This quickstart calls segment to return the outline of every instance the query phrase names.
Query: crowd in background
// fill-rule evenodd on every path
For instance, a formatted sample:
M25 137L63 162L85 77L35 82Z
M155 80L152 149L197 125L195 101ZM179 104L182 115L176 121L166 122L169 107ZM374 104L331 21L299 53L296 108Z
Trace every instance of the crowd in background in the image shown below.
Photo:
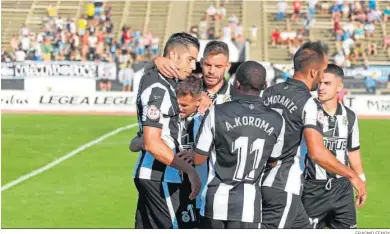
M241 43L247 41L251 43L256 43L257 37L257 27L253 25L252 27L247 28L249 37L247 38L244 37L245 32L245 28L237 16L233 12L228 17L228 13L223 3L218 7L211 3L209 7L205 11L205 15L201 21L198 24L191 27L189 33L193 36L199 39L209 40L213 40L217 39L227 41L231 41L237 43ZM220 25L220 31L217 33L216 24L218 21Z
M40 32L31 31L24 23L21 27L19 35L14 35L10 42L10 46L11 50L3 54L4 47L2 50L2 61L23 61L27 60L40 61L99 61L116 62L120 64L126 64L128 60L141 61L149 58L158 54L160 39L156 37L146 30L139 29L135 30L127 26L123 26L119 41L116 39L114 33L114 26L112 20L112 9L109 3L97 0L91 1L87 3L85 15L77 20L57 16L57 9L50 4L47 9L47 16L43 18Z
M123 87L123 91L131 91L134 72L132 68L133 63L150 59L160 53L160 38L154 36L146 29L134 29L125 25L115 34L112 18L112 8L109 3L101 0L88 0L83 17L78 19L66 18L57 15L57 8L51 5L47 6L47 14L42 20L42 26L40 32L35 32L24 24L19 28L19 34L12 37L9 50L2 49L2 61L14 61L21 62L26 60L39 61L74 61L115 62L118 67L118 78ZM290 28L281 29L277 28L273 29L271 35L271 46L285 47L292 58L298 48L307 40L312 26L316 21L316 9L320 9L318 14L332 16L333 34L336 40L337 52L333 57L333 61L339 66L348 67L361 58L366 59L367 55L376 55L379 50L385 50L390 58L390 36L385 36L382 43L378 44L375 40L370 40L376 34L376 28L389 21L390 13L390 4L384 9L379 9L376 0L361 1L355 0L337 0L327 1L309 0L305 1L297 0L292 1L280 0L276 3L278 11L275 17L276 21L285 21L287 17L292 21L301 25L297 30ZM218 7L211 3L205 11L205 17L197 24L190 28L189 33L199 39L213 40L217 39L233 42L239 49L246 41L255 44L257 40L257 26L252 26L245 29L237 16L233 13L228 13L222 1ZM368 92L375 91L375 79L370 78L365 81ZM100 83L100 90L111 90L111 82L106 80ZM302 12L303 4L307 4L307 12ZM291 7L292 15L287 15L287 10ZM217 22L221 29L217 32ZM249 36L245 39L244 34Z
M371 40L375 35L375 27L381 27L380 24L388 22L390 15L390 4L384 9L379 9L376 0L361 1L355 0L339 0L327 1L309 0L305 1L297 0L290 2L283 0L277 2L278 11L275 17L276 21L285 21L287 16L287 9L291 7L292 13L289 19L293 22L301 22L302 27L296 30L290 28L282 29L273 29L271 36L271 45L288 47L289 54L293 56L301 44L308 39L311 27L316 22L316 9L319 9L320 15L331 15L333 26L333 34L336 40L337 52L334 56L334 60L337 65L344 67L348 67L357 62L361 57L365 62L367 59L367 55L376 55L379 49L385 50L390 58L390 36L385 36L379 45L375 40ZM302 13L303 4L307 4L307 11Z
M159 54L159 49L160 39L154 36L146 29L143 30L139 29L134 30L125 24L121 30L119 41L114 34L114 25L112 21L112 8L109 3L99 0L91 0L87 3L85 14L76 21L75 19L58 16L56 7L49 5L47 8L47 15L42 18L42 27L40 31L36 32L29 29L26 24L22 25L19 31L19 35L13 35L10 44L10 50L2 49L2 61L11 61L22 62L27 60L36 61L77 61L114 62L118 65L120 78L133 73L125 70L131 68L133 63L150 59ZM128 81L123 81L124 86L123 89L130 91L131 87ZM101 85L103 89L110 89L110 85Z

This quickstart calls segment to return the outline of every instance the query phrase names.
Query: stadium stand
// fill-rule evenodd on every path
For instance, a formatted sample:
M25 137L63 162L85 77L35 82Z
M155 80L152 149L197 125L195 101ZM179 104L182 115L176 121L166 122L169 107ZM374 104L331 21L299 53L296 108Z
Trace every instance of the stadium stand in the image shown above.
M116 40L116 45L107 44L103 51L114 49L110 53L102 52L99 56L110 57L120 65L125 61L119 61L125 47L127 55L132 55L136 63L151 57L140 55L140 51L148 52L148 46L152 41L158 44L159 52L167 39L173 32L184 31L192 32L202 39L223 39L225 28L228 24L232 31L232 38L239 50L243 50L244 41L253 41L246 50L246 58L258 61L268 61L274 64L291 64L291 58L300 44L307 40L323 40L330 48L330 60L339 59L336 54L343 47L341 42L337 43L334 27L335 23L331 11L334 1L294 1L290 0L280 1L225 1L221 0L203 1L192 0L179 2L171 1L106 1L103 11L109 7L112 35L104 29L96 32L103 31L104 40L111 42L111 37ZM82 0L55 0L51 1L31 0L16 1L4 0L2 4L2 27L1 31L2 49L9 52L9 60L15 60L14 50L18 48L21 39L20 35L25 28L35 37L41 32L51 13L55 20L61 18L65 25L70 18L79 30L79 20L86 16L90 5L94 1ZM390 48L385 43L390 44L390 21L375 24L374 36L362 39L362 48L351 49L351 54L356 53L360 55L356 58L352 56L346 65L390 65ZM280 45L272 45L271 39L276 29L280 29L278 37L297 38L300 40L288 40ZM347 82L351 89L364 89L365 85L362 79L354 79ZM313 21L308 20L304 21L308 11L309 2L317 2ZM207 16L208 8L214 8L218 15L223 7L226 15L221 19ZM293 20L293 2L301 2L300 20ZM80 36L80 56L83 61L95 59L87 56L87 51L83 46L84 42ZM277 17L280 2L285 2L285 19L280 21ZM242 37L235 35L234 31L236 23L232 24L232 16L240 24ZM383 13L388 5L387 1L376 1L378 9ZM97 27L107 27L101 23L95 22L88 22L88 26ZM340 17L340 26L343 27L349 20L345 17ZM131 43L126 47L124 41L128 33ZM364 3L363 10L369 6L368 1L351 1ZM53 55L51 61L64 58ZM201 31L202 24L206 26L204 36ZM382 83L378 85L379 90L387 87ZM323 4L328 5L328 10L322 11ZM369 49L375 47L375 53L370 53ZM90 43L86 37L85 43L88 48ZM302 31L306 22L307 32ZM139 41L140 35L144 35L143 40ZM257 44L251 39L257 39ZM100 19L94 12L95 18ZM207 17L209 21L203 21ZM146 50L142 47L146 44ZM71 57L65 56L65 60Z

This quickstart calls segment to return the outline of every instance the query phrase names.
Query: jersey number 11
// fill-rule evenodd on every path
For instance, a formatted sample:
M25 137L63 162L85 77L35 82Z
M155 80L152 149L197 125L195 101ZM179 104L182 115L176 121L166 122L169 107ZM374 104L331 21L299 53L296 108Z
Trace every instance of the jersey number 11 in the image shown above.
M255 171L259 166L263 152L264 145L265 141L264 139L259 139L259 138L252 142L250 146L250 150L248 152L249 141L248 137L242 137L237 138L232 145L232 153L237 152L237 163L234 175L233 180L238 181L242 181L243 179L248 180L254 180L255 175ZM244 178L245 169L247 161L251 162L251 157L248 158L248 154L250 156L254 154L252 169Z

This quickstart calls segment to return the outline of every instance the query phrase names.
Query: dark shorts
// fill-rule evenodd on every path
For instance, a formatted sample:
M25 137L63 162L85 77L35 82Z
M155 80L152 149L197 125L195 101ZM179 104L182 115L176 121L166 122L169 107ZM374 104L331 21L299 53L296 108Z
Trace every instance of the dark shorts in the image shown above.
M304 209L300 196L292 193L288 193L284 191L277 189L269 187L262 187L263 202L262 211L262 218L261 229L270 229L283 228L288 229L297 228L302 229L304 228L309 229L313 228L311 227L309 218Z
M194 201L189 200L191 189L189 184L185 183L180 184L140 179L134 179L139 195L137 206L135 221L135 229L164 229L181 228L186 229L195 228L197 225L197 219L195 211Z
M326 190L325 186L327 182L307 180L305 183L302 197L302 201L308 215L309 216L314 228L325 228L325 227L337 229L342 229L357 228L356 215L356 211L354 203L354 195L351 183L345 178L333 179L331 182L331 186L328 185Z
M200 223L199 228L202 229L258 229L260 224L256 223L248 223L246 222L232 221L216 220L204 217L200 218Z

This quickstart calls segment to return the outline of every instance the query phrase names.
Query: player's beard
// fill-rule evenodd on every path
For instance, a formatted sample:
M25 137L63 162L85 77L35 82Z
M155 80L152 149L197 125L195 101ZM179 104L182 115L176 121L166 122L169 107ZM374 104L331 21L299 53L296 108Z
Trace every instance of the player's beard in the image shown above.
M208 89L212 89L213 88L219 84L221 84L224 80L224 75L221 75L219 78L217 83L213 84L208 84L206 78L206 76L204 76L204 78L206 85Z

